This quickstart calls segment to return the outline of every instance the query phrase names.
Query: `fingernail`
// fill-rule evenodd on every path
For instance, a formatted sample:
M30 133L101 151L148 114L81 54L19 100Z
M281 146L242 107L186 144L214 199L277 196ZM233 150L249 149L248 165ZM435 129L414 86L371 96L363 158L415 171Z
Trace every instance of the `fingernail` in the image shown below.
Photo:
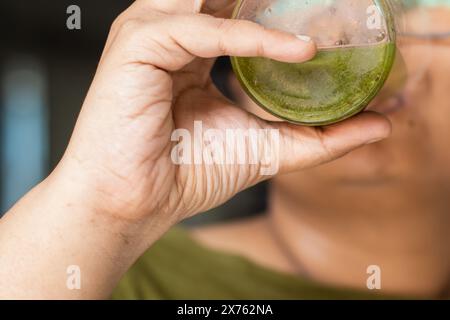
M310 42L312 41L311 37L304 35L296 35L297 38L305 42Z

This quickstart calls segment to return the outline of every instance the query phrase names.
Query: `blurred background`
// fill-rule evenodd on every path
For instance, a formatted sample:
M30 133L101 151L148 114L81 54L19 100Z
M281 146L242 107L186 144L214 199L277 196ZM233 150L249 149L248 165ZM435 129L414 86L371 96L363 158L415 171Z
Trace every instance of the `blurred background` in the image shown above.
M112 21L134 1L130 0L32 0L0 0L0 28L1 32L0 53L0 216L8 210L15 202L48 174L58 162L66 147L77 117L93 76ZM201 215L185 223L191 224L207 223L234 218L238 216L253 215L264 210L267 186L262 184L239 195L210 214ZM69 30L65 24L69 16L66 12L69 5L78 5L81 9L81 30ZM224 91L222 73L229 72L228 62L224 57L215 68L214 75L215 80Z

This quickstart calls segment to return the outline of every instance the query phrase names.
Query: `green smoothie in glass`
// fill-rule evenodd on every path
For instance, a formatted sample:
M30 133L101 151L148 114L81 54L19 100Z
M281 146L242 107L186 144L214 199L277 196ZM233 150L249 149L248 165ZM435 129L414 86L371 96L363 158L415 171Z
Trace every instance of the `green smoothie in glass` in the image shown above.
M255 102L269 112L282 119L299 124L315 126L331 124L348 118L363 110L382 88L391 70L396 53L395 43L389 35L385 19L382 29L374 39L366 44L348 42L343 45L333 45L320 47L316 57L309 62L296 64L279 62L270 59L253 57L243 58L233 57L232 62L234 70L244 89ZM274 4L293 3L286 0L277 0ZM350 0L333 2L349 6ZM272 5L270 13L276 12L277 7ZM343 44L340 39L336 43ZM381 15L383 7L379 8Z

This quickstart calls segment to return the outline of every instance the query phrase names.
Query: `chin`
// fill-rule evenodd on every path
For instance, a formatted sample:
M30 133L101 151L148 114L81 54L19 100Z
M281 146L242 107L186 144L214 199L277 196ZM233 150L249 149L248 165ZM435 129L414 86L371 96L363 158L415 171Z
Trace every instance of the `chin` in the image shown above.
M434 163L435 153L432 144L428 143L427 130L419 121L413 121L409 113L402 111L388 115L393 123L393 134L385 140L374 144L365 146L352 152L341 158L318 167L305 171L305 175L311 176L314 180L334 184L354 186L394 184L409 182L418 179L432 169L429 164Z

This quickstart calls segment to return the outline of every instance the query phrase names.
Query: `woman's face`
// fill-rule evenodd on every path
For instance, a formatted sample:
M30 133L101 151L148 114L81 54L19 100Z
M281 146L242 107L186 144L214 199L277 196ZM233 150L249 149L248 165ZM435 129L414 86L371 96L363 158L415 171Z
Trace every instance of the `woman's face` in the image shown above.
M391 137L379 143L362 148L338 160L320 167L280 178L276 182L283 184L291 190L302 190L301 185L307 187L309 182L360 185L386 183L422 181L450 181L450 39L432 43L426 40L403 40L400 45L408 76L402 91L392 98L380 101L375 100L369 108L384 114L390 118L393 124L393 132ZM446 8L429 9L428 19L434 23L429 28L438 31L445 30L450 31L450 7ZM276 120L253 103L239 87L237 81L233 79L233 87L242 105L252 112L266 119ZM408 14L408 20L414 29L414 22L424 18L417 9ZM401 78L401 74L393 74L393 78Z

